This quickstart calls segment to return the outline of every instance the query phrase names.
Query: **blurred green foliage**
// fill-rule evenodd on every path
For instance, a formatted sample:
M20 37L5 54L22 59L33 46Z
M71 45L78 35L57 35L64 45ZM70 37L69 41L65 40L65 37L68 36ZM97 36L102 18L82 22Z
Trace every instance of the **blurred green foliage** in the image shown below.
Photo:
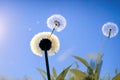
M71 66L73 65L71 65L66 68L58 75L54 67L52 70L51 80L120 80L120 72L119 74L117 69L115 69L115 75L112 79L110 76L110 73L108 73L108 75L101 78L100 77L100 72L102 65L102 61L103 63L102 59L103 55L99 53L96 58L95 61L93 61L89 63L85 59L78 56L73 56L76 60L83 64L87 69L86 72L83 72L83 71L79 69L79 63L75 62L77 63L75 63L76 65L75 69L74 67L72 68ZM37 69L41 75L43 79L43 80L47 80L46 75L47 77L47 72L39 68L37 68Z
M93 59L95 60L90 60L90 62L89 62L83 58L78 56L73 56L74 59L78 61L76 62L75 63L76 66L72 66L74 65L72 64L66 68L62 71L61 72L60 74L57 74L57 72L55 68L53 66L52 72L50 76L51 76L51 80L120 80L120 74L117 69L114 70L115 76L112 78L110 75L110 73L106 73L108 74L106 75L105 76L100 78L100 73L102 65L102 61L103 63L102 59L103 55L99 53L98 53L96 58ZM0 80L34 80L29 76L24 76L24 77L20 79L21 78L12 78L4 76L0 76ZM39 68L36 68L39 73L41 74L42 80L47 80L47 73L46 71ZM87 70L85 71L80 70L79 66L82 66L78 64L81 63L85 66Z

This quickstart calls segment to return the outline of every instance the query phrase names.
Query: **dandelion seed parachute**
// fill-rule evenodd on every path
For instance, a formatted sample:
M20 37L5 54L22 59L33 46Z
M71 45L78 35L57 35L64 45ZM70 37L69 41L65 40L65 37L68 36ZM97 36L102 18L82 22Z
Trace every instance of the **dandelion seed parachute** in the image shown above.
M51 32L42 32L35 35L35 36L32 38L32 40L31 39L30 46L31 46L31 49L33 53L36 55L41 56L43 55L42 52L43 50L39 47L40 42L44 39L47 39L50 40L53 43L51 44L51 48L47 51L49 56L51 56L55 54L59 50L59 46L60 46L59 40L57 36L53 34L51 35ZM50 35L51 35L51 36Z
M59 32L63 30L66 26L66 20L63 16L56 14L51 16L47 19L47 26L51 29L53 30L54 29Z
M105 36L110 38L114 37L118 34L119 30L117 25L115 23L111 22L108 22L102 26L102 31Z

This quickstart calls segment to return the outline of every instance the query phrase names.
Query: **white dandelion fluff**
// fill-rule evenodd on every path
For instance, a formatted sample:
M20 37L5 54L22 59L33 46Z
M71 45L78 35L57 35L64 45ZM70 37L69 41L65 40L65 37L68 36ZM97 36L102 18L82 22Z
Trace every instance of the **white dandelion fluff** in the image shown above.
M59 44L59 40L57 36L55 36L54 34L51 35L51 32L42 32L35 35L35 36L32 38L32 40L31 39L30 46L31 46L31 49L34 54L38 55L38 56L42 56L43 55L42 52L43 50L39 47L40 42L44 39L47 39L50 40L52 44L51 44L51 48L47 51L49 56L51 56L54 55L59 50L59 46L61 45ZM51 36L50 35L51 35Z
M66 26L66 20L63 16L56 14L51 16L47 19L47 26L51 29L53 30L54 29L59 32L65 28Z
M114 37L118 34L119 30L117 25L116 24L112 22L109 22L105 24L102 26L102 31L104 35L110 38Z

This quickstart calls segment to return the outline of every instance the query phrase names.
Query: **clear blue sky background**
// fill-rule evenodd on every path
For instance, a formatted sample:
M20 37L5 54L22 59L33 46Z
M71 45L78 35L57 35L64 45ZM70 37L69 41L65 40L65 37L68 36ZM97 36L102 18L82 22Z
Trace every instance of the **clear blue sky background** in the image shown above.
M56 68L58 73L59 73L65 68L72 63L76 61L76 60L71 57L71 55L77 55L82 57L86 59L86 55L89 53L99 53L103 40L107 40L104 47L103 52L104 55L103 60L103 64L101 72L101 75L106 75L107 72L110 72L113 77L114 73L114 69L117 67L120 73L120 61L119 63L120 55L120 32L116 37L109 39L107 39L102 33L101 29L103 24L107 22L113 22L120 26L120 4L119 0L103 0L99 1L93 0L92 1L88 0L42 0L36 1L32 0L28 1L9 0L7 1L0 1L0 55L0 75L3 75L15 77L22 77L25 75L31 76L34 80L41 80L41 77L39 73L36 69L36 67L38 67L45 70L45 66L44 57L40 57L33 54L30 48L30 42L33 36L38 33L40 32L47 31L51 31L47 26L46 22L47 18L54 14L59 14L63 15L66 19L67 20L67 24L66 28L62 31L58 33L59 32L54 32L55 35L57 35L60 41L60 49L56 55L49 57L50 66L51 70L53 66ZM80 69L84 71L86 69L84 65L80 64Z

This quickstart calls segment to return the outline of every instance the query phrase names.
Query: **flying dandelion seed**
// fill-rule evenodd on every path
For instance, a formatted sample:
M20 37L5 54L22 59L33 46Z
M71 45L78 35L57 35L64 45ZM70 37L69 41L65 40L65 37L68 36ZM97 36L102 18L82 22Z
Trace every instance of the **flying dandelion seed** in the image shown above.
M103 34L109 38L115 37L118 33L119 31L118 27L115 23L109 22L105 24L104 24L102 28L102 30Z
M55 30L59 32L63 30L66 26L66 20L63 16L59 15L55 14L57 15L54 15L50 16L47 20L47 24L50 29Z
M51 33L52 32L43 32L36 34L32 39L30 43L31 49L33 52L35 54L39 56L40 56L44 55L42 53L43 49L40 47L40 43L43 41L46 41L47 40L51 42L51 46L49 50L47 51L49 56L51 56L55 54L59 49L60 44L59 41L58 37L53 34L52 36ZM51 38L50 36L51 34ZM43 42L43 44L44 44L44 43Z
M40 21L36 21L36 24L40 24Z
M31 31L32 30L30 26L28 29L28 31Z

